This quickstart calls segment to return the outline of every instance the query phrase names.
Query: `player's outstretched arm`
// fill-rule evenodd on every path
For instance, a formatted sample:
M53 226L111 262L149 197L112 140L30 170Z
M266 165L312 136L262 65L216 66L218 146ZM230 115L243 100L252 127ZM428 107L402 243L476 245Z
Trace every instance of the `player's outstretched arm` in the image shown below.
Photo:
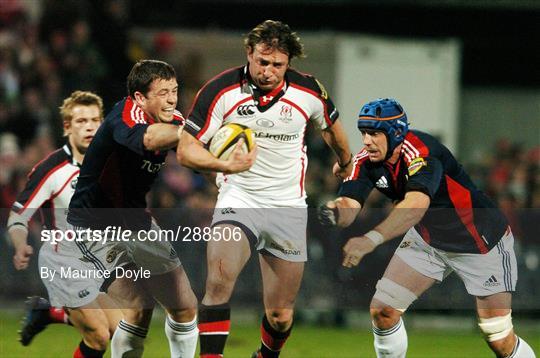
M144 135L143 140L143 144L146 150L151 151L160 151L169 149L174 148L178 145L179 137L178 133L179 131L179 126L177 125L166 123L155 123L148 126Z
M180 141L177 148L177 160L184 166L200 171L210 171L221 172L227 174L231 174L241 172L249 169L254 164L257 153L257 147L256 144L249 153L243 153L242 146L244 145L243 138L238 141L235 148L227 160L222 160L215 157L204 147L203 143L184 130L180 137Z
M404 199L396 204L386 219L373 229L382 235L385 239L384 241L390 240L405 233L422 219L430 205L430 197L424 193L419 191L410 191L412 192L407 192Z
M349 239L343 249L344 258L343 261L343 266L348 267L356 266L362 259L367 254L373 251L377 246L398 236L403 234L420 221L429 207L430 203L430 197L422 192L413 191L407 193L404 199L397 204L390 213L388 217L371 231L362 236Z
M333 168L333 174L339 178L344 179L350 175L352 170L352 154L349 146L348 139L342 125L341 121L336 120L333 125L321 132L324 140L333 150L338 158L338 159Z
M340 197L332 201L329 201L318 208L318 215L319 221L326 226L332 226L347 227L355 220L362 207L360 203L352 198L344 197Z
M23 270L28 268L30 258L33 253L33 249L27 242L28 230L26 224L26 220L15 212L11 211L8 221L8 236L15 250L15 253L13 257L13 263L16 270Z

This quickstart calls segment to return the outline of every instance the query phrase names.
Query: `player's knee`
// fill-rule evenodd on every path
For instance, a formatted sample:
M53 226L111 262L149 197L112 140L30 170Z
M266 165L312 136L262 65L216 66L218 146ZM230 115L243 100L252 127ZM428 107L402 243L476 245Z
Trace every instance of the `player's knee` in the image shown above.
M377 282L376 291L373 297L373 301L377 301L384 304L380 307L384 307L388 306L399 312L404 313L408 308L418 297L411 291L407 288L385 277ZM377 307L373 303L372 301L372 307Z
M153 309L129 309L124 311L124 321L137 326L144 327L148 326L152 316Z
M228 301L232 292L234 285L229 284L219 280L207 280L205 298L209 298L212 302L214 304L224 303Z
M289 329L292 324L294 311L291 309L266 309L266 314L268 321L272 327L279 331L283 332Z
M227 300L232 292L235 282L236 278L236 274L235 274L223 266L220 270L216 271L210 273L207 279L206 288L206 294L214 298L221 300L225 299Z
M108 327L104 326L98 326L100 327L91 328L87 327L83 332L83 336L88 345L94 349L103 351L107 349L108 344L111 337Z
M192 308L176 309L168 310L169 314L174 321L177 322L181 323L186 322L190 322L194 320L197 314L197 308L196 307Z
M376 327L382 329L388 329L394 327L398 323L401 316L402 312L392 307L388 306L382 307L370 307L370 313L373 322Z
M506 315L488 318L479 318L479 327L490 347L498 356L505 356L511 353L515 343L515 336L513 330L511 312Z

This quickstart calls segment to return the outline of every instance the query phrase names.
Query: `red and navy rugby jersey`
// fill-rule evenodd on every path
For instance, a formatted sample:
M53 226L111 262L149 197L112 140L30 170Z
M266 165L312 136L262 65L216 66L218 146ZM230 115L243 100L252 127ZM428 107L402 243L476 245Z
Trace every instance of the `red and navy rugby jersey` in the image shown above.
M353 172L342 184L339 195L357 200L363 205L371 190L375 188L393 201L402 201L408 191L421 191L430 197L431 201L429 209L415 229L429 245L444 251L466 253L485 253L495 246L508 228L507 220L502 213L488 197L475 186L468 175L449 150L432 136L417 130L408 131L404 140L399 161L394 165L385 162L373 163L369 161L368 153L365 149L355 156Z
M108 226L120 226L131 229L146 229L150 227L151 217L145 210L147 206L145 198L164 163L168 151L149 151L144 148L143 140L146 129L156 121L146 114L131 98L127 97L115 105L98 130L85 155L75 192L70 202L67 220L71 225L95 229L102 229ZM173 124L182 125L184 120L180 112L175 110ZM99 210L104 208L124 209L122 210Z

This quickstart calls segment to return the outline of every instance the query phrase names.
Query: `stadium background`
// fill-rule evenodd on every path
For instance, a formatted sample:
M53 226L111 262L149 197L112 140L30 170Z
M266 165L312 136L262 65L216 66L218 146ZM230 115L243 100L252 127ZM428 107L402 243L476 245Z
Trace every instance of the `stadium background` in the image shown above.
M451 77L433 77L441 92L433 93L443 103L424 93L405 76L395 87L410 92L403 105L413 109L412 127L433 130L456 153L478 185L496 200L510 219L516 239L520 277L514 303L516 320L534 349L540 349L540 230L537 224L540 218L540 57L540 3L532 0L471 1L457 0L430 1L426 0L245 1L235 0L162 1L108 0L91 1L25 0L1 0L0 5L0 219L0 233L3 238L7 213L31 166L62 143L61 126L57 109L63 98L76 89L94 90L104 98L107 112L117 99L125 95L125 78L133 62L143 57L167 60L176 67L180 86L179 109L186 115L194 94L206 80L229 66L244 64L241 35L266 18L278 19L290 24L305 42L308 58L292 63L297 69L313 73L323 82L340 109L343 97L358 94L357 107L367 100L375 83L358 77L355 89L341 89L340 64L347 60L337 44L351 39L391 46L401 44L425 51L425 56L436 59L439 47L453 58L452 66L437 65ZM310 257L298 305L299 329L282 356L373 356L365 307L397 241L379 249L354 270L340 269L341 246L346 238L367 229L384 215L389 204L374 194L370 206L352 228L341 232L325 230L310 220L309 241ZM409 314L411 356L490 356L474 326L473 302L457 279L451 277L417 302ZM78 337L67 327L55 327L25 351L15 341L16 321L26 295L46 294L37 274L36 259L28 272L14 272L11 263L12 252L4 239L0 245L0 356L54 356L60 353L68 356ZM215 198L215 189L202 178L179 166L171 156L149 201L165 227L179 224L184 220L206 220ZM251 260L237 285L232 304L238 309L239 329L231 336L231 357L256 346L260 287L256 260ZM311 208L335 194L338 185L329 170L333 159L314 130L308 136L310 163L306 184ZM205 274L203 245L194 243L178 248L199 298L202 294ZM384 58L373 76L386 83L391 76L418 68L418 61L397 55L395 59ZM166 346L158 313L151 333L147 356L166 356ZM415 116L426 116L427 109L446 118L420 123L439 123L439 127L425 128L415 123ZM354 114L342 111L342 121L354 123ZM56 337L67 343L48 347L45 342ZM360 138L351 130L348 136L357 148ZM430 78L420 80L430 89ZM386 95L401 98L390 90ZM46 346L50 355L39 350Z

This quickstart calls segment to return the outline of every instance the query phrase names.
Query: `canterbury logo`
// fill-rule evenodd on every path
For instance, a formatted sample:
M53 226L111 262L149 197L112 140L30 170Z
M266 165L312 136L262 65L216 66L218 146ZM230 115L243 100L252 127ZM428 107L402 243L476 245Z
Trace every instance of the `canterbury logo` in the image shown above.
M238 107L236 111L238 115L243 116L252 115L256 113L251 109L256 106L253 105L242 105Z
M84 289L78 292L78 294L79 298L83 298L89 295L91 293L86 289Z

